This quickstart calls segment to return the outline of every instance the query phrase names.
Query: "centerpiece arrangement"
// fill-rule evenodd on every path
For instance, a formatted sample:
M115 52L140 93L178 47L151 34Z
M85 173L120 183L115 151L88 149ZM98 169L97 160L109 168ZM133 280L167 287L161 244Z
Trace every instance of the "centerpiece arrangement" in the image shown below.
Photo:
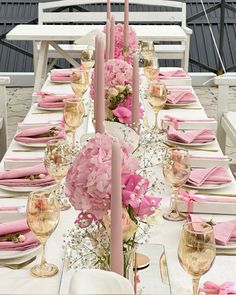
M66 178L66 194L74 208L80 211L75 222L75 227L70 233L70 238L68 242L69 248L75 254L68 257L70 266L79 267L95 267L110 270L110 249L111 233L111 205L112 179L112 144L114 139L109 134L96 134L82 149L75 158ZM132 155L128 146L121 144L120 147L122 195L122 220L123 244L124 266L124 275L128 278L133 271L132 260L137 244L144 240L147 234L149 226L147 218L155 213L160 201L160 198L148 196L149 182L142 174L137 172L139 167L138 160Z

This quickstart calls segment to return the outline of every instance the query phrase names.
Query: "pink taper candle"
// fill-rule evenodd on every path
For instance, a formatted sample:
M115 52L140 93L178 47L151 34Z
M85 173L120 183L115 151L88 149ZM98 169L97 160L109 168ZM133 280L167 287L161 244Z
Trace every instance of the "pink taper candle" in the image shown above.
M126 50L129 46L129 0L125 0L124 15L124 48L126 48Z
M107 19L109 19L110 21L111 15L111 7L110 0L107 0Z
M110 53L110 42L111 26L110 19L107 19L106 26L106 61L108 61Z
M101 35L98 37L98 41L97 58L97 69L96 73L97 75L96 79L97 85L97 91L96 100L97 98L96 107L96 112L95 110L96 116L96 124L95 129L96 133L104 133L105 131L104 125L105 115L105 102L104 98L105 94L104 89L104 50L105 48L104 43L105 43L103 38Z
M139 57L137 53L136 53L134 54L133 55L133 74L132 93L132 125L133 129L137 131L137 130L139 123Z
M123 266L123 241L122 218L122 195L121 172L121 150L119 142L115 139L112 145L112 172L111 177L112 175L111 184L111 244L110 251L111 249L110 266L110 270L119 274L123 276L123 271L124 273Z
M94 78L94 119L96 123L96 119L97 103L97 78L98 76L97 72L98 68L98 40L99 36L97 35L95 39L95 64L94 73L95 71ZM95 128L96 130L96 126L95 124Z
M114 59L115 43L115 18L113 15L111 18L110 36L110 44L109 59Z

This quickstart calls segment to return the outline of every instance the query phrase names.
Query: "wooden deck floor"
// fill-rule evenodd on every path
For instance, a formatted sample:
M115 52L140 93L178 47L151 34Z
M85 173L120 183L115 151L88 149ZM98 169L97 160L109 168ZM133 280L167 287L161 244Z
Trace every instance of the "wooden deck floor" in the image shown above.
M8 111L9 141L11 141L15 133L16 129L17 123L22 121L28 111L31 104L31 97L33 90L32 88L7 88L8 100ZM194 87L197 94L209 117L216 117L217 99L217 87ZM236 87L231 89L230 96L230 110L236 110ZM235 149L229 141L227 144L227 152L233 159L236 163L236 146Z

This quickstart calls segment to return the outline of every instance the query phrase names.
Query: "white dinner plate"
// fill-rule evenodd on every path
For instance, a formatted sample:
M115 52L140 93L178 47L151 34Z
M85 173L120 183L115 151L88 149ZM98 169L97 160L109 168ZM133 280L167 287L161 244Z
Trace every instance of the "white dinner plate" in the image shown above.
M170 143L179 145L189 147L187 146L191 147L198 146L202 146L209 145L215 142L215 139L209 142L201 143L184 143L180 142L167 139L168 142Z
M39 246L32 248L21 251L10 251L0 250L0 260L13 259L22 257L27 256L34 253L38 252L41 246L39 244Z
M184 187L191 188L191 189L204 190L208 190L219 189L224 188L232 184L232 180L231 182L219 185L212 185L214 184L210 185L211 184L207 185L209 184L199 186L195 186L186 184L184 184Z
M219 249L225 250L236 249L236 242L231 242L226 245L217 245L216 243L216 248Z
M56 107L58 108L54 107L55 108L40 107L37 103L37 109L41 110L56 111L60 111L64 109L62 106L62 108Z
M40 147L46 147L47 143L26 143L20 142L16 140L15 140L19 145L27 147L37 147L35 148Z
M0 185L0 189L1 189L12 192L31 192L35 190L42 189L42 190L45 189L49 189L54 188L56 184L52 184L54 185L46 186L35 186L31 187L27 186L23 187L25 186L10 186Z
M179 108L189 106L196 104L197 101L193 101L195 102L185 103L181 104L181 103L174 104L170 103L166 103L166 106L171 107L181 107Z
M67 81L53 80L53 82L50 78L50 82L52 83L65 84L70 84L71 82L72 81Z

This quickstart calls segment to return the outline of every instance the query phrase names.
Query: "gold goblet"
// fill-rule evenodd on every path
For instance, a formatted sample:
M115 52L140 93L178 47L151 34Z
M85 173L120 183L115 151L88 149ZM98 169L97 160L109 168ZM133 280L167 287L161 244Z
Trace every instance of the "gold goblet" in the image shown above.
M31 192L28 198L27 207L27 222L29 226L32 231L38 238L42 246L42 256L41 263L34 266L31 270L32 274L37 277L50 277L55 275L58 271L57 265L47 263L45 256L45 248L46 242L49 237L54 231L58 225L60 213L59 208L58 202L53 192L46 190L39 190Z
M155 82L151 83L150 82L148 89L148 97L147 95L148 101L149 103L155 113L155 123L153 129L155 131L159 133L161 132L161 131L158 126L158 115L160 110L165 106L167 98L167 94L168 92L165 84L162 84Z
M154 55L150 58L144 58L143 61L143 67L144 73L148 81L156 81L158 75L160 70L159 69L158 59L155 53L152 54Z
M91 46L89 46L81 52L81 63L87 71L90 71L93 67L95 63L95 59L94 48Z
M56 194L59 204L60 208L60 210L66 210L70 208L71 207L67 200L64 198L63 200L64 194L62 191L61 183L63 179L66 175L71 164L72 159L71 154L71 150L69 144L64 140L52 140L47 143L47 145L45 151L45 156L44 160L45 166L50 176L54 178L55 179L57 183Z
M141 57L143 57L145 59L149 59L149 60L153 57L154 53L154 45L152 41L144 41L140 40L138 44L139 46L139 50Z
M87 90L89 82L89 76L87 71L82 69L80 70L75 70L72 72L71 79L71 86L73 90L76 95L77 99L82 99L84 92Z
M82 123L85 111L84 110L84 105L82 100L67 100L69 99L65 100L64 109L64 120L65 122L72 132L72 147L74 150L75 146L75 136L76 130L81 124Z
M177 204L179 188L186 182L189 176L190 172L190 165L189 154L188 150L181 148L171 148L166 151L165 157L163 163L163 172L166 182L172 187L173 193L171 200L171 206L169 211L162 216L166 219L173 221L179 221L185 219L183 215L180 215Z
M191 222L184 224L181 234L178 250L178 258L181 265L185 271L189 273L192 277L193 287L193 295L197 295L198 293L199 283L200 277L204 274L209 271L214 261L216 253L215 240L212 226L204 222Z

